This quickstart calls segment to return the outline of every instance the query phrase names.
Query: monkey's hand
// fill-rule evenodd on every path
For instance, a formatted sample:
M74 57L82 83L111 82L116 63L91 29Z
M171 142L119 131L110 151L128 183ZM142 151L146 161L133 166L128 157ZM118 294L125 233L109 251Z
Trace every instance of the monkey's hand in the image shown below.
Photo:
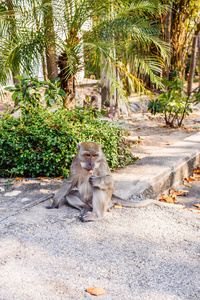
M89 182L92 186L97 187L98 187L101 181L102 180L98 177L100 176L92 175L93 176L89 177Z
M100 176L92 175L93 176L89 177L89 183L94 187L98 187L100 189L107 189L112 187L113 183L112 177L109 175L104 176Z

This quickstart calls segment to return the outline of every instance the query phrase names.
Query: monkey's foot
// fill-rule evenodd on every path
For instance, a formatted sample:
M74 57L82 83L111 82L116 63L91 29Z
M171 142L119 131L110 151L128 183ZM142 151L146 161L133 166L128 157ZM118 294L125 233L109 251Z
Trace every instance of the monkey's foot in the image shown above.
M57 208L58 210L59 206L60 205L53 206L53 204L50 205L45 207L47 208L45 209L52 209Z
M100 220L103 218L99 216L98 216L92 212L88 211L88 212L82 215L81 214L79 218L82 222L95 221Z

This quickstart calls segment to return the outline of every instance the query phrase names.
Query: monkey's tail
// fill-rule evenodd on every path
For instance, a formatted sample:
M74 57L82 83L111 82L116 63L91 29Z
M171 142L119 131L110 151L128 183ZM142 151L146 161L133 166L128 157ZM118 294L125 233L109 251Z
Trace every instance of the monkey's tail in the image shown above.
M158 201L159 200L150 199L139 201L135 201L135 202L127 200L125 200L113 194L111 200L113 205L120 205L126 207L137 208L144 207L148 206L152 204L159 206L169 207L176 208L184 208L184 205L180 204L176 204L164 202Z

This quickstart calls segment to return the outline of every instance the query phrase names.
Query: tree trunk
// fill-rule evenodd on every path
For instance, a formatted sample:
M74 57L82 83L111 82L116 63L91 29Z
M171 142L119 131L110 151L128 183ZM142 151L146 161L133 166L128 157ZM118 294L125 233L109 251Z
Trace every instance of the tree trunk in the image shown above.
M66 53L64 51L58 58L58 59L57 63L60 70L60 72L58 75L59 78L61 83L60 88L64 90L66 94L67 95L63 101L63 105L65 108L69 105L67 104L74 99L75 95L76 86L75 81L75 74L71 74L69 78L68 75L70 72L70 70L68 64L68 57Z
M196 66L196 62L197 48L198 35L200 31L200 23L198 23L197 28L193 37L192 46L191 58L189 74L188 79L188 85L187 90L188 96L190 95L192 91L192 87L194 76L194 74Z
M48 79L48 72L46 63L45 58L45 54L43 49L41 52L42 64L43 72L44 80L47 81Z
M12 15L10 18L9 23L10 21L10 28L9 32L10 34L10 38L12 41L14 34L15 36L16 28L15 19L15 15ZM14 84L19 84L19 80L15 78L15 76L19 75L16 70L11 70ZM13 10L13 5L12 0L6 0L8 8L8 10L12 12Z
M165 19L165 40L169 45L171 42L171 26L172 12L171 10L172 6L172 2L171 4L170 11L168 11L166 16ZM169 63L166 59L165 61L165 67L166 67L164 71L163 72L163 76L168 80L169 80L169 76L170 70Z
M199 87L200 85L200 35L199 33L198 40L198 53L199 67Z
M47 5L48 3L48 8L46 13L44 16L44 20L45 32L47 37L46 52L46 59L47 65L48 77L51 81L52 80L58 77L57 59L56 55L55 40L55 35L53 17L53 12L51 0L44 0Z
M111 82L110 82L111 80L107 78L107 75L105 70L103 70L101 74L101 102L102 106L104 105L108 107L110 107L110 94Z

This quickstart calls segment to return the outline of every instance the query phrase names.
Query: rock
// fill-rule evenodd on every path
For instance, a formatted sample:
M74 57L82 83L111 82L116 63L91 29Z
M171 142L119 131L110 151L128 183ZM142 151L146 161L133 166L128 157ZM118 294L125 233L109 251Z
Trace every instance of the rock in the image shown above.
M30 199L26 197L25 197L20 200L23 204L23 202L28 202Z
M9 197L12 196L16 196L20 194L22 192L20 191L16 191L16 190L11 192L5 193L5 196Z
M136 103L130 103L130 104L132 111L137 112L139 112L141 110L139 105Z
M49 190L41 189L38 191L41 193L47 194L51 193Z

